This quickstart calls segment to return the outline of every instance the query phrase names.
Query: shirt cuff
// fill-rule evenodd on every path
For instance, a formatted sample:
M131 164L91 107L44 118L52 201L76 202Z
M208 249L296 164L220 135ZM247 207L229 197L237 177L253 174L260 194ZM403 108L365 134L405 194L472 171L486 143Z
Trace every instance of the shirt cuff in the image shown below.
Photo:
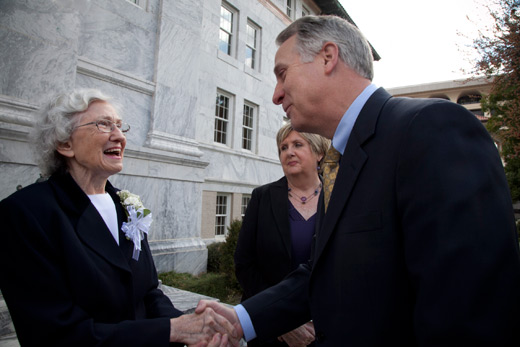
M253 326L251 319L248 313L244 307L240 304L237 305L233 307L237 315L243 331L245 341L249 341L253 339L256 338L256 333Z

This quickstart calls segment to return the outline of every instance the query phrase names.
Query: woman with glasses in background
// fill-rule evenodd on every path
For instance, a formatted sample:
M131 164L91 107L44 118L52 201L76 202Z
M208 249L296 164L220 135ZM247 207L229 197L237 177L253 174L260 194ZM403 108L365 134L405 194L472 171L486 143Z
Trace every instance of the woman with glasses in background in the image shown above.
M99 90L77 90L58 97L44 109L32 135L35 145L38 162L43 175L49 177L46 181L29 186L13 194L0 203L0 210L2 250L0 254L0 286L12 318L21 345L58 346L162 346L172 342L194 344L203 341L212 345L226 344L233 330L229 323L211 310L200 314L182 315L158 287L158 278L146 236L152 218L138 197L127 192L123 196L107 179L122 170L126 138L130 126L123 122L116 109ZM137 228L136 220L146 221L146 227Z

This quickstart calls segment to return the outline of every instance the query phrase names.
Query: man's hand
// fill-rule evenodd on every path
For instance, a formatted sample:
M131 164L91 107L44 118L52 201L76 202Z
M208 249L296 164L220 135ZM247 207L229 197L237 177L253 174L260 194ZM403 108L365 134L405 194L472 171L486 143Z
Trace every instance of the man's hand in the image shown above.
M279 337L278 339L287 343L291 347L298 347L307 346L315 340L315 332L313 322L309 322Z
M210 343L211 346L220 346L224 340L232 346L239 346L240 337L232 324L225 318L221 315L217 313L210 307L205 310L171 319L170 342L180 342L189 345L206 346Z
M234 309L221 304L215 301L207 300L200 300L195 310L195 314L200 314L205 311L209 309L215 312L219 315L222 316L228 320L231 325L235 328L236 334L235 336L230 336L230 340L235 337L239 340L243 335L243 331L240 322L236 313Z

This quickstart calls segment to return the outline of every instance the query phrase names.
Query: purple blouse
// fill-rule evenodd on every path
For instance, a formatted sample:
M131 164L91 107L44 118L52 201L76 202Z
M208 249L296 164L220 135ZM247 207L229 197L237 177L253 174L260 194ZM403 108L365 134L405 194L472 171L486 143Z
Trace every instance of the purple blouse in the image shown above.
M316 213L307 220L305 220L295 207L292 204L289 200L289 219L291 234L291 243L292 259L291 270L294 270L300 263L305 263L309 260L312 240L313 235L315 231Z

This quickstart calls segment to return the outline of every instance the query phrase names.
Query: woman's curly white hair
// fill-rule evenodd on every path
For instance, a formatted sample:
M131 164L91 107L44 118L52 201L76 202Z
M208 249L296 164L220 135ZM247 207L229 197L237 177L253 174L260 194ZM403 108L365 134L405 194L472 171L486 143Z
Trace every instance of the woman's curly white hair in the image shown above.
M67 163L65 158L56 150L59 144L67 142L70 138L73 130L79 121L75 115L86 110L90 104L96 101L107 101L111 99L98 90L94 89L81 89L65 94L61 94L56 97L47 105L40 110L35 126L30 136L32 140L35 152L35 157L38 165L41 171L42 176L47 177L55 173L67 171Z

